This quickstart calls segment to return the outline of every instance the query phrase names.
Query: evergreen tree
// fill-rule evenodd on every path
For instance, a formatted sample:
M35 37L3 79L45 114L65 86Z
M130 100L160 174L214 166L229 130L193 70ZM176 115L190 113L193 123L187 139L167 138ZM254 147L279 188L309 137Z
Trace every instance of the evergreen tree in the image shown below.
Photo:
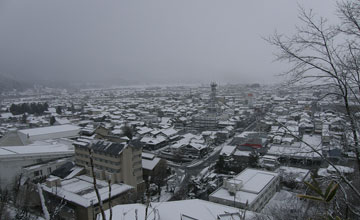
M258 167L259 155L260 154L256 151L254 151L250 153L249 156L248 163L249 161L249 166L253 168L254 168Z
M61 113L62 115L62 110L61 106L57 106L56 111L56 113L60 115Z
M21 123L22 122L24 124L26 124L27 120L27 117L25 113L22 115Z
M47 102L46 101L43 105L43 107L44 111L48 111L48 108L49 106Z
M9 110L13 115L17 115L18 113L17 105L13 104L12 104L9 109Z
M29 112L27 113L31 114L38 113L38 111L37 104L35 103L31 103L29 108Z
M133 137L133 132L131 128L132 127L127 126L129 125L125 125L120 129L122 129L123 135L124 135L130 139L134 138Z
M50 119L50 125L55 125L53 124L57 121L56 120L54 116L51 116Z
M44 111L47 111L48 109L48 105L47 103L41 104L43 103L32 103L30 104L26 103L22 103L20 104L12 104L9 109L10 112L15 115L18 115L26 113L31 114L36 114L40 115L44 113Z
M220 155L215 165L215 169L217 173L223 173L225 170L225 165L224 156Z

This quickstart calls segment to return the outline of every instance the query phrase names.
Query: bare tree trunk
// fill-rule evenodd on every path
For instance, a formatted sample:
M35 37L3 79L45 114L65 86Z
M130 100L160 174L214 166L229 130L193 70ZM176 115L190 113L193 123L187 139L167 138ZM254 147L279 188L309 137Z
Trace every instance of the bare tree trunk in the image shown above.
M38 191L40 198L42 208L44 215L45 220L50 220L50 216L47 208L45 203L45 199L44 198L42 189L40 183L37 184Z
M111 180L108 180L108 185L109 193L108 202L109 206L110 214L109 220L112 220L112 213L113 215L112 211L111 196Z
M356 123L351 113L350 107L348 101L348 99L344 97L346 111L348 116L350 120L351 129L353 136L354 140L354 144L356 156L357 161L358 165L358 171L360 171L360 159L359 148L358 137L355 123Z
M102 200L99 192L97 187L96 178L94 171L94 166L92 154L92 150L90 148L89 150L89 154L91 170L91 174L93 178L93 186L96 193L97 199L98 199L99 207L102 217L103 220L106 220L105 212L104 212Z

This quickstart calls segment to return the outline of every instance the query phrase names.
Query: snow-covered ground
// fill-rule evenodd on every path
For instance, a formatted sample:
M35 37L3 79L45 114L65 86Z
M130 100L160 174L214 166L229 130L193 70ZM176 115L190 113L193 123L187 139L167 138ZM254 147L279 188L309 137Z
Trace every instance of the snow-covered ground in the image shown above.
M151 201L154 202L165 202L170 200L174 193L169 191L167 191L167 187L166 186L162 186L164 187L161 187L161 194L159 198L158 194L154 196L151 197Z

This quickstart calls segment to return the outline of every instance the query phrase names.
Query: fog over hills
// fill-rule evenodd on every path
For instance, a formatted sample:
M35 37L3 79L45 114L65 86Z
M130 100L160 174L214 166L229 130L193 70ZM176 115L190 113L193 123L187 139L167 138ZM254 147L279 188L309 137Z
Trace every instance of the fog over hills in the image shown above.
M1 74L0 72L0 92L10 90L17 89L15 90L20 90L20 91L30 87L32 87L33 84L13 77L5 74Z
M267 83L279 80L274 76L286 69L287 65L273 62L273 49L262 37L268 36L277 30L281 33L290 33L294 31L294 24L298 23L297 15L298 5L296 1L283 0L275 1L246 1L230 0L225 2L214 0L192 0L174 1L170 0L136 1L129 0L100 2L95 0L63 0L53 1L41 0L23 1L3 0L0 4L0 72L16 74L23 80L41 82L55 82L67 84L74 82L94 82L111 84L172 83L199 83L208 81L250 83L254 82ZM328 18L332 18L334 1L323 0L319 1L304 0L298 3Z

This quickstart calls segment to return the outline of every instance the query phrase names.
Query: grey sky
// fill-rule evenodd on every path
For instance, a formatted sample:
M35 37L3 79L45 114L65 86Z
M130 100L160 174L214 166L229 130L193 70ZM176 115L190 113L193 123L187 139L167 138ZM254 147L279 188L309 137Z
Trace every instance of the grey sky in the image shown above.
M292 33L297 20L298 3L307 8L313 8L317 13L334 18L334 1L326 0L305 0L297 2L293 0L104 0L0 0L0 72L44 79L67 80L113 80L126 79L132 81L147 82L203 82L214 81L239 83L257 81L264 83L275 80L273 75L284 70L286 65L273 62L273 48L261 39L261 36L267 36L273 33L275 29L283 33Z

